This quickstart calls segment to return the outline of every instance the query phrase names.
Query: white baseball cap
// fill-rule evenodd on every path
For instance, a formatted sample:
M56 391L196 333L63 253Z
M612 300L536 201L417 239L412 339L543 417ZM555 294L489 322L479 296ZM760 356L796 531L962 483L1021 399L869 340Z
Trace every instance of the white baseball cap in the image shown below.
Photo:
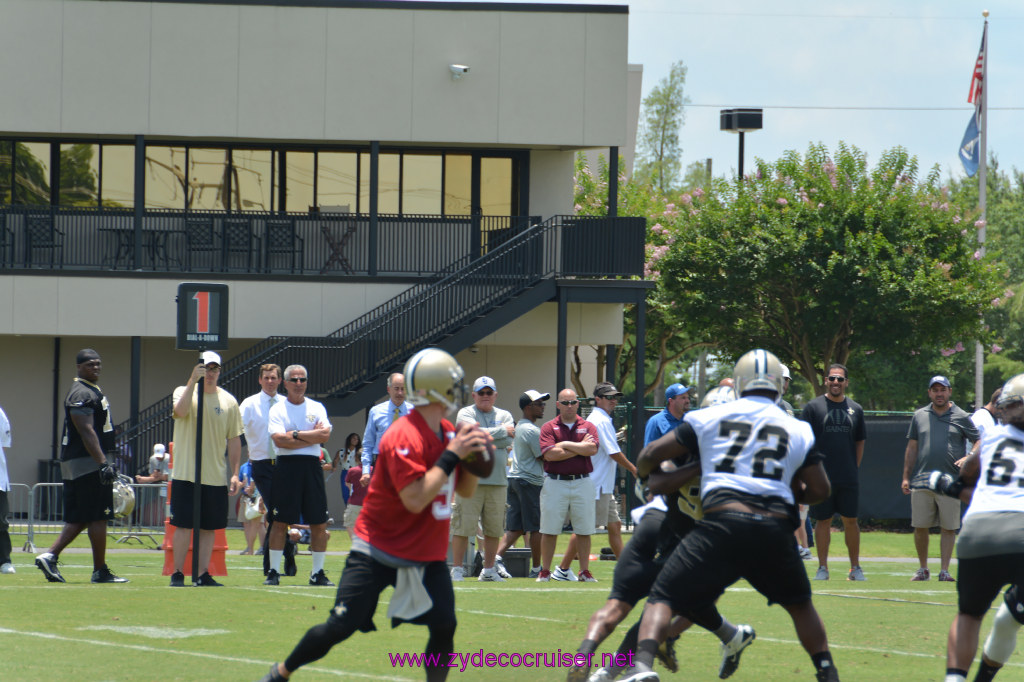
M203 365L212 364L222 365L221 357L216 352L212 351L204 351L201 355L201 360Z
M478 392L484 388L490 388L496 392L496 388L494 380L487 376L482 376L477 378L473 386L473 393Z

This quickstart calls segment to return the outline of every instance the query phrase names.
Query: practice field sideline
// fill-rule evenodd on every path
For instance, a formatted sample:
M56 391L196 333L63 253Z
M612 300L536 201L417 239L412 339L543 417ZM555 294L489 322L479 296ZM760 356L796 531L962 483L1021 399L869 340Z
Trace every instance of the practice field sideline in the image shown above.
M259 558L228 552L225 588L171 589L160 572L164 560L161 552L112 549L108 561L115 572L132 580L128 585L91 585L89 552L64 552L61 567L68 584L48 584L32 563L33 555L15 551L16 574L0 578L2 679L95 680L246 680L260 677L273 660L283 658L305 630L326 617L335 590L306 586L309 556L299 556L300 577L282 579L281 587L263 587ZM946 634L955 611L956 585L935 581L913 583L912 537L905 534L865 533L862 550L890 556L863 560L868 582L846 582L844 562L831 562L833 580L812 583L816 604L826 626L842 680L943 680ZM614 562L592 562L597 584L553 582L541 585L525 578L494 585L469 581L455 584L459 624L451 680L565 680L566 670L557 664L575 651L591 613L603 603L610 585ZM787 615L780 607L767 607L763 598L741 581L718 602L721 612L734 623L751 623L758 635L732 680L813 680L813 667L796 640ZM420 654L426 639L426 629L407 625L392 630L385 615L389 589L376 616L377 632L352 638L314 665L304 668L296 679L423 680L421 669L395 666L399 654ZM663 680L717 680L718 642L712 635L695 628L681 638L676 648L683 668L678 675L663 674ZM1024 658L1016 652L999 679L1024 679ZM339 577L344 558L340 553L328 557L327 570L332 579ZM628 622L598 650L613 652ZM805 568L812 574L817 562L805 562Z

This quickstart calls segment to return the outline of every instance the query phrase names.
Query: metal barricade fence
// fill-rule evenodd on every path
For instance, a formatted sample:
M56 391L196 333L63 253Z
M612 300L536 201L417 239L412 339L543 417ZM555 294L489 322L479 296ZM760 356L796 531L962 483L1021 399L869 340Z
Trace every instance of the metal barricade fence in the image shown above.
M27 541L29 529L31 489L27 484L11 483L10 489L7 493L9 533L12 537L12 548L19 544L13 536L19 535L25 535Z
M119 543L134 541L145 545L144 539L151 541L154 549L160 548L160 536L164 531L164 521L166 514L166 483L150 484L132 484L136 500L135 508L131 514L123 518L115 518L108 523L108 533ZM13 499L10 505L12 518L16 509L23 510L27 517L24 524L17 526L12 521L10 533L24 532L27 537L22 550L36 553L36 536L40 534L59 534L63 526L63 498L62 483L38 483L30 488L25 484L12 484L12 489L27 490L27 501L16 507Z

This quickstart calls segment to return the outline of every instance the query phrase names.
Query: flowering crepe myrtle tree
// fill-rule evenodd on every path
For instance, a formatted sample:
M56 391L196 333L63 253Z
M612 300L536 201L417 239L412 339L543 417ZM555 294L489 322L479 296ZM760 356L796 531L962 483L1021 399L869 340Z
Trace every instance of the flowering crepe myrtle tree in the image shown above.
M884 152L875 168L869 169L864 152L841 143L833 156L824 145L811 145L804 157L791 150L773 164L757 160L755 173L734 181L717 181L709 192L688 194L675 219L660 231L652 230L653 272L661 276L661 288L673 308L673 318L682 322L692 337L707 339L725 352L737 356L755 346L770 349L808 380L818 395L824 393L823 372L831 362L847 363L851 353L877 350L893 357L925 347L953 347L961 339L987 338L982 317L1006 288L1002 267L977 251L975 226L937 185L938 169L919 182L917 160L899 147Z

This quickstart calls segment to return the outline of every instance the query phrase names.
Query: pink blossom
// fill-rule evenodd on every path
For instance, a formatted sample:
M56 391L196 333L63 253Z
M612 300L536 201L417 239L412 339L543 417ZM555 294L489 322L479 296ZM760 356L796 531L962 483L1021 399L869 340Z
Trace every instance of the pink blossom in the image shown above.
M975 228L980 229L986 227L987 223L987 221L982 219L978 219L974 224Z
M960 231L962 236L966 236L967 235L967 231L968 230L964 229Z
M673 203L668 203L665 208L666 212L672 211L675 209L676 205Z
M695 198L699 198L705 195L704 189L698 188L693 191L693 195Z
M962 220L960 215L955 215L952 220L954 224L959 224Z
M1004 291L1004 298L1010 298L1014 296L1014 292L1012 289L1008 288Z
M1003 300L998 297L995 298L991 300L991 305L994 306L999 306L1002 301Z
M1003 349L1002 347L996 344L992 344L991 349L990 348L992 354L998 353Z
M692 202L692 198L690 194L683 194L680 198L680 203L686 205L690 205Z
M958 341L954 348L955 352L962 352L966 349L965 348L962 342Z
M870 355L875 353L875 350L869 350L864 352L865 355Z
M817 207L820 209L825 207L823 203L819 203Z
M776 201L779 205L784 206L788 205L788 201L784 198L780 197Z
M916 350L912 350L909 354L912 356L920 354L920 352Z
M582 209L582 207L579 203L575 204L574 209L577 213L578 212Z
M942 356L947 357L953 355L956 351L953 349L943 349L939 352Z
M980 260L981 258L981 254L980 250L976 250L973 255L974 260Z

